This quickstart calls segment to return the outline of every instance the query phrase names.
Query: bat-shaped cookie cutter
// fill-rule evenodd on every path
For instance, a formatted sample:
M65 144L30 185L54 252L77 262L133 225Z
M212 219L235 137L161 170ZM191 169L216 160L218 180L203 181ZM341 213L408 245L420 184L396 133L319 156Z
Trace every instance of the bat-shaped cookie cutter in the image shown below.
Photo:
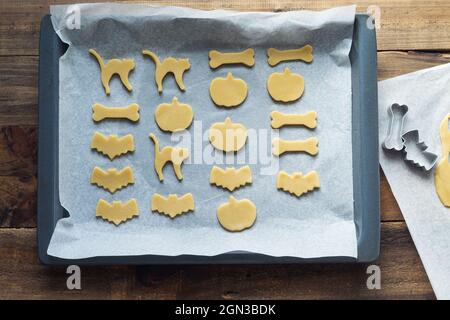
M286 140L278 138L274 138L272 142L272 152L274 156L279 156L286 152L305 152L311 155L316 155L318 152L318 140L316 137L312 137L305 140Z
M224 53L220 52L216 50L211 50L209 53L209 59L210 59L209 63L210 67L214 69L219 67L225 64L243 64L251 68L255 63L254 56L255 54L253 49L250 48L243 51L235 53L236 52Z
M305 45L304 47L297 49L283 50L279 50L274 48L270 48L267 50L268 62L271 67L275 66L279 63L285 61L301 60L308 63L312 62L313 58L313 47L309 45Z
M408 106L404 105L400 105L395 103L388 108L389 123L387 135L383 143L383 148L387 150L394 150L399 151L404 148L404 141L402 137L403 129L404 125L405 117L408 111Z
M135 122L139 120L139 105L135 103L130 104L125 107L108 107L99 103L95 103L92 107L93 113L92 117L95 122L101 121L105 119L127 119L131 121Z
M434 167L438 159L438 156L432 152L426 151L428 147L424 142L419 140L419 130L411 130L402 135L402 138L404 142L404 147L403 151L405 154L405 161L409 162L417 167L422 168L426 171L428 171Z
M293 126L297 125L297 126L301 125L307 127L311 129L315 128L317 124L317 114L314 110L303 114L288 114L282 113L278 111L272 111L271 114L271 124L272 128L277 129L283 126Z

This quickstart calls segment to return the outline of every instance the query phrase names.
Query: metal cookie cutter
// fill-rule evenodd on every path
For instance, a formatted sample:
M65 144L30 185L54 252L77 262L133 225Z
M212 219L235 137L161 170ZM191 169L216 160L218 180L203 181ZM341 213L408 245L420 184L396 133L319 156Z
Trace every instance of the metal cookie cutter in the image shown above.
M428 147L424 142L419 140L419 130L413 130L409 131L402 135L402 138L404 142L405 161L409 162L414 165L427 171L434 167L438 159L437 155L426 150Z
M408 106L395 103L388 108L389 122L387 137L385 139L383 143L383 148L389 150L394 150L399 151L404 148L404 141L402 137L405 116L408 111Z

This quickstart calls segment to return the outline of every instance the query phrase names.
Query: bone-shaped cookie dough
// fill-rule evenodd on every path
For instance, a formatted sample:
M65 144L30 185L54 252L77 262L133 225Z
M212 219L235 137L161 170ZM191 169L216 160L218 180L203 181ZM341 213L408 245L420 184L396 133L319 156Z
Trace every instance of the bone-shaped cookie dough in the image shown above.
M305 152L311 155L316 155L318 152L318 140L316 137L312 137L305 140L285 140L278 138L274 138L272 144L273 147L272 152L274 156L279 156L286 152Z
M233 53L224 53L214 50L210 50L209 55L210 60L209 63L210 67L214 69L219 67L225 64L243 64L247 66L251 67L255 64L254 55L254 50L250 48L241 52Z
M106 155L112 160L116 157L126 153L134 151L135 149L133 136L130 134L120 137L116 135L112 135L106 136L96 131L91 142L91 148L96 150L101 153Z
M106 119L127 119L131 121L135 122L139 120L139 105L135 103L130 104L125 107L108 107L99 103L95 103L92 107L93 112L92 119L97 122Z
M210 183L228 189L230 192L240 187L252 182L252 174L251 169L248 165L237 169L233 167L229 167L225 169L215 166L214 165L210 173Z
M97 204L96 209L96 216L108 221L113 222L116 226L127 220L139 215L139 210L136 199L131 199L124 203L121 201L113 201L111 204L104 200L100 199Z
M151 210L164 214L172 218L187 212L194 210L195 205L193 195L190 193L185 194L182 196L178 196L174 194L169 194L169 196L165 197L157 193L152 195L151 204Z
M284 50L279 50L272 48L267 49L268 62L270 66L275 66L279 63L285 61L301 60L305 62L310 63L313 59L313 47L309 45L305 45L304 47L298 49Z
M311 171L305 175L300 172L294 172L291 176L284 171L280 171L277 176L277 183L276 181L277 188L295 195L299 197L305 193L311 191L315 188L320 188L320 183L319 176L316 171Z
M271 124L272 128L277 129L283 126L301 125L312 129L316 127L317 123L317 114L314 110L303 114L285 114L278 111L273 111L271 114Z
M126 167L119 171L115 168L110 168L105 171L99 167L95 166L93 170L91 176L91 183L103 188L113 193L118 190L130 184L134 183L134 179L133 172L131 167Z

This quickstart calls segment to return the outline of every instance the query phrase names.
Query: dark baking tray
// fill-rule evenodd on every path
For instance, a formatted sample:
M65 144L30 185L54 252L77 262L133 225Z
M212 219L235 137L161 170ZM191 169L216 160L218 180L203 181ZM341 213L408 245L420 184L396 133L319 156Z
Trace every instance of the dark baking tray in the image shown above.
M379 255L380 229L379 197L378 132L377 71L376 39L375 30L367 28L368 15L357 15L355 22L353 43L350 55L352 67L352 85L353 97L352 105L354 208L358 245L358 258L340 257L326 257L311 259L304 259L289 257L273 257L265 255L242 252L227 253L211 257L186 255L174 256L158 256L154 255L134 256L112 256L73 260L57 258L47 255L47 249L57 221L69 214L60 206L58 186L58 120L59 86L59 59L66 49L66 45L62 43L52 27L50 16L46 15L41 22L39 58L39 129L38 162L38 251L41 262L48 265L63 264L94 265L117 264L235 264L301 263L366 262L375 260Z

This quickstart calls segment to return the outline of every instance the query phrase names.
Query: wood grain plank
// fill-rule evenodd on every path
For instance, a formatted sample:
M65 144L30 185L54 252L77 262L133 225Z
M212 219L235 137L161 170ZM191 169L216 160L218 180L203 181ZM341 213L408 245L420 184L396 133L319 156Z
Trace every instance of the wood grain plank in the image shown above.
M193 0L169 0L163 1L153 0L144 2L153 4L184 6L208 10L220 8L225 9L248 11L281 11L305 9L318 10L343 5L358 4L358 12L366 12L368 6L374 5L379 7L381 11L381 27L378 31L378 50L450 50L450 2L443 0L431 0L427 1L417 0L366 0L362 1L340 0L309 0L305 1L283 0L215 0L211 1ZM0 23L0 55L38 55L39 22L42 16L48 13L50 4L62 4L73 3L73 0L59 0L55 1L45 0L39 1L29 0L21 1L2 1L0 5L2 16ZM89 0L85 2L101 2L101 0ZM131 3L144 1L120 1Z
M82 267L82 291L68 291L65 285L66 280L65 267L47 267L39 264L36 252L35 229L0 229L0 295L0 299L125 299L256 299L330 299L334 298L347 299L433 299L434 295L406 226L403 222L382 223L381 255L376 264L380 266L382 275L381 290L367 290L366 285L366 265L351 264L311 265L224 266L132 267Z

